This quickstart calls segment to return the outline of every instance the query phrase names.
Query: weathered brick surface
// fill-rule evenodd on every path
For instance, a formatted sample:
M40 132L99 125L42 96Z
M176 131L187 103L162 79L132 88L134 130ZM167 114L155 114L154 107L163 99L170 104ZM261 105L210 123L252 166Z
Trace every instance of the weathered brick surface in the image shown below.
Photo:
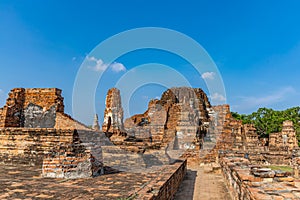
M186 173L187 168L187 164L186 159L184 162L180 162L173 164L175 165L167 166L163 167L160 172L158 176L150 182L143 188L136 191L135 190L131 196L137 195L135 196L139 199L156 200L169 200L173 199L177 191L180 184L183 180Z
M62 178L74 178L93 177L103 173L107 168L115 172L125 171L139 173L150 172L154 169L162 168L156 178L150 181L146 187L140 188L129 194L131 197L135 195L142 199L171 199L175 193L186 171L186 163L173 163L183 153L182 149L195 149L195 145L201 146L205 156L201 158L206 162L216 162L220 159L224 174L235 198L242 199L269 198L270 193L266 192L264 182L270 182L294 184L294 179L283 174L263 169L252 170L249 164L293 164L298 168L300 157L291 151L298 147L293 124L288 121L284 122L282 133L270 135L270 149L266 148L259 140L254 126L246 124L232 118L229 105L224 105L211 107L206 95L201 89L183 88L173 88L164 92L160 100L151 100L145 113L133 116L125 121L125 128L123 124L123 111L121 103L120 91L115 88L109 90L106 100L106 107L104 115L104 121L102 129L106 133L93 131L63 112L63 100L60 89L29 89L17 88L12 90L5 106L0 109L0 127L5 127L0 130L0 158L3 163L18 163L43 166L42 171L44 177ZM287 198L288 194L281 190L281 197ZM193 155L198 153L190 151L184 155ZM99 128L96 122L94 128ZM255 188L258 184L260 189ZM299 197L293 193L294 197Z
M75 120L70 116L64 113L56 113L55 124L54 128L59 129L69 129L86 130L92 130L83 124Z
M24 123L24 117L22 111L24 107L25 99L25 89L23 88L14 88L9 94L9 96L6 102L6 104L3 108L2 115L0 123L0 127L22 127Z
M0 127L22 127L26 126L31 127L31 126L38 127L45 127L45 120L41 120L44 112L49 111L53 106L55 112L64 112L63 98L61 95L61 90L54 88L44 89L40 88L28 89L20 88L12 89L6 102L6 105L2 109L0 120ZM41 124L37 124L37 119L40 119ZM35 125L32 125L32 122L35 122ZM50 126L46 128L54 128ZM35 108L35 112L31 112L34 110ZM55 113L54 116L51 118L55 117Z
M168 187L172 191L177 187L177 183L180 179L179 178L184 176L184 170L178 170L183 168L183 162L179 162L172 165L164 166L150 172L138 172L134 173L124 172L109 174L102 176L98 176L94 178L87 178L75 180L71 179L49 178L40 177L41 170L40 168L17 165L12 166L0 164L0 199L46 199L62 199L67 200L72 199L103 199L107 200L126 199L155 199L154 197ZM148 188L152 190L145 189L145 193L142 193L143 188ZM169 184L164 184L167 180ZM163 200L169 198L160 198Z
M95 176L101 174L102 167L101 146L99 139L97 136L100 133L88 131L78 131L74 129L70 130L66 129L62 129L12 128L4 128L0 130L0 159L2 163L22 164L31 165L36 165L42 167L43 163L43 175L46 177L73 178L78 178Z
M64 110L63 98L61 95L62 90L55 88L34 88L32 89L28 88L30 89L25 89L25 95L24 108L28 106L30 103L41 106L42 107L46 109L44 110L49 110L51 106L55 105L57 106L56 108L58 112L62 112L63 114Z
M293 149L298 147L298 142L296 136L296 132L294 129L293 122L288 120L283 122L282 131L279 133L271 133L269 136L269 149L272 150L276 151L281 150L293 150Z
M224 105L220 106L213 106L210 114L211 120L208 132L204 139L205 140L203 148L204 162L215 162L219 152L230 151L240 152L242 154L247 154L251 162L260 164L264 163L279 164L284 164L289 165L292 161L292 151L299 148L298 147L295 130L291 121L284 121L282 132L278 133L271 133L269 136L269 144L267 147L267 139L259 140L258 135L254 126L250 124L244 124L240 121L235 119L231 116L229 105Z
M61 130L41 128L40 129L34 128L2 128L0 131L0 152L1 162L6 163L19 163L33 165L42 165L42 160L44 155L50 152L59 145L67 144L71 144L74 139L74 130Z
M230 150L246 152L257 151L263 151L264 149L263 144L258 140L258 135L254 126L250 124L242 124L242 121L237 120L232 117L231 114L229 105L220 105L218 106L213 106L210 115L211 119L208 131L204 138L204 143L201 151L202 157L203 162L216 162L217 156L218 158L219 151L225 151Z
M64 107L63 98L61 95L61 90L56 88L34 88L32 89L16 88L11 90L5 106L2 108L0 108L0 127L16 127L39 128L47 128L70 129L80 129L87 130L88 128L83 124L73 119L68 115L64 113Z
M118 133L124 129L123 126L123 108L122 108L120 92L117 88L113 88L108 91L106 98L105 105L106 105L104 113L104 121L102 125L102 131L105 132Z
M127 132L132 135L132 134L139 139L146 140L151 140L155 145L163 148L173 146L174 140L178 141L177 148L195 148L195 145L199 145L201 134L204 134L206 130L204 124L209 121L208 108L210 108L210 104L206 95L202 90L198 88L196 89L184 87L180 87L178 88L171 88L164 92L160 100L151 100L145 113L132 116L132 117L126 120L124 125ZM139 133L143 133L142 138Z
M93 131L87 130L74 130L74 135L73 142L69 144L63 144L58 146L45 156L43 162L43 177L68 178L79 178L94 177L100 175L104 173L104 164L103 148L106 146L111 146L113 145L105 135L104 133L100 132ZM108 157L112 157L109 154Z
M104 172L102 161L94 157L89 149L85 145L78 143L67 145L59 146L55 148L43 158L43 162L42 173L43 177L58 178L85 178L97 176L103 174Z
M234 200L242 200L273 199L299 199L300 197L299 189L300 189L299 181L290 176L292 174L282 171L275 171L268 168L255 165L251 164L247 159L239 157L228 157L220 158L220 164L222 168L223 175L225 178L228 187Z

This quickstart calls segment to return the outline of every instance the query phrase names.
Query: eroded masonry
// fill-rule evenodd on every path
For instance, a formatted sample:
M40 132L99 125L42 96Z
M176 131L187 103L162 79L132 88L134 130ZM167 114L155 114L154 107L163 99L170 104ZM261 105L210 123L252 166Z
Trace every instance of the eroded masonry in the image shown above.
M300 161L300 154L295 130L291 121L285 121L281 132L269 134L269 138L259 138L253 125L249 124L244 124L231 116L229 105L223 105L211 106L206 94L199 88L180 87L167 89L159 99L151 100L148 105L148 109L143 113L124 119L120 90L113 88L109 90L106 97L106 105L102 127L100 128L97 114L91 129L64 113L64 105L60 90L55 88L45 89L30 89L18 88L11 90L5 106L0 109L0 160L3 166L28 165L41 170L41 177L62 178L82 178L93 177L103 185L107 184L101 175L114 173L114 178L121 177L126 173L128 178L133 174L153 177L146 183L139 179L142 185L137 185L125 193L120 188L120 193L98 192L99 197L108 199L134 197L138 199L172 199L185 175L186 169L186 158L193 157L203 164L216 163L220 164L222 172L233 199L295 199L300 198L300 189L298 173ZM292 172L268 169L268 165L283 165L292 168ZM271 185L278 190L268 190L267 185Z

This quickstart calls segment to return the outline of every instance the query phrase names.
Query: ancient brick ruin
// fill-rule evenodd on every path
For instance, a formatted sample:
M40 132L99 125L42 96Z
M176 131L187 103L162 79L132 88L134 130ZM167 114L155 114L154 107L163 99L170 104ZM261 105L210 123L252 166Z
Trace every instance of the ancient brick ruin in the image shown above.
M17 88L10 91L5 107L0 109L0 157L2 163L15 163L40 166L43 166L43 175L46 177L66 177L70 178L89 177L101 172L102 163L91 154L91 149L87 149L87 145L83 145L82 139L79 136L78 132L85 132L89 131L88 127L73 119L68 115L64 113L64 107L63 98L61 95L61 90L54 88L45 89L37 88L31 89Z
M259 139L258 135L253 125L249 124L242 124L242 122L232 118L228 105L213 107L213 111L212 123L216 125L209 128L208 136L213 132L217 138L215 147L202 156L202 162L210 163L213 162L219 162L228 187L233 199L289 199L300 199L298 191L299 185L295 178L298 178L299 164L299 149L292 121L284 121L281 133L271 133L268 138ZM283 166L288 166L294 169L294 173L278 170L272 170L268 165Z
M297 171L299 167L300 160L298 157L298 146L295 131L291 121L284 121L282 132L270 134L269 138L264 138L260 139L253 124L242 124L242 122L233 118L231 114L229 105L211 106L204 92L200 89L182 88L172 88L164 92L160 100L150 100L146 113L135 115L125 120L124 129L126 133L123 137L118 137L118 142L114 144L130 146L136 145L148 147L147 151L154 152L150 149L154 147L159 149L168 148L169 155L172 155L172 150L183 146L189 144L185 149L200 149L200 160L204 163L220 162L223 173L229 188L234 199L259 199L262 195L265 199L272 194L264 191L266 186L264 184L267 180L273 183L274 187L282 185L282 182L286 181L290 184L294 184L294 178L291 178L292 173L287 173L280 171L272 171L271 169L261 167L268 165L279 165L292 166ZM243 168L250 170L246 174L246 178L236 179L236 173L241 174L237 176L243 176L241 172L236 169L231 167L227 160L236 162L243 159ZM247 185L250 180L253 184L259 186L260 192L254 191ZM258 169L254 173L254 165ZM285 197L286 193L282 193L282 197ZM183 140L181 136L186 136ZM272 174L270 176L264 173ZM298 195L292 195L294 198Z
M18 88L11 90L5 106L0 109L0 127L9 127L48 128L53 128L55 125L55 120L56 112L64 112L63 98L61 96L61 90L55 88L51 89L31 89Z
M300 153L295 130L291 121L284 121L281 133L271 133L268 138L259 138L254 126L250 124L244 124L232 117L229 105L223 105L211 106L206 94L200 89L181 87L167 89L159 99L150 100L147 111L123 120L123 111L120 92L117 88L113 88L108 91L106 98L106 105L102 127L100 128L97 115L95 115L93 126L89 128L64 113L64 105L61 90L54 88L44 89L40 88L30 89L18 88L11 90L5 106L0 109L0 163L17 165L22 164L41 167L43 177L60 178L79 178L94 177L107 173L148 173L154 176L153 171L158 175L148 186L130 192L130 196L138 195L146 199L171 199L175 193L186 172L186 162L178 160L193 156L203 164L219 163L227 184L231 192L233 199L256 199L274 197L273 193L266 191L266 182L271 183L273 188L285 186L283 184L296 185L297 181L300 162ZM268 169L267 165L283 165L293 167L294 173L287 173ZM300 196L293 189L286 186L295 198ZM284 191L279 194L286 199L288 195Z
M206 132L207 124L209 121L208 110L211 106L205 93L200 89L195 89L183 87L181 88L171 88L164 92L160 100L152 100L149 102L148 109L142 114L135 115L125 120L124 127L127 133L136 138L142 140L150 140L152 144L158 147L164 147L173 142L174 147L174 139L183 138L183 140L179 140L180 144L176 144L179 148L192 149L199 145L201 136Z
M282 131L278 133L271 133L269 139L269 148L273 150L292 150L296 147L298 147L298 142L296 136L296 132L294 129L293 122L291 121L284 121L283 124Z
M63 98L61 95L61 90L56 88L51 88L47 89L41 88L28 89L20 88L16 88L11 91L4 107L0 109L0 128L11 127L38 128L49 128L68 129L73 128L84 129L88 129L84 125L64 113L64 107Z
M102 125L102 131L105 132L118 133L124 130L123 125L123 108L122 108L120 92L117 88L113 88L108 91L106 98L105 105L106 105L104 115L104 121Z

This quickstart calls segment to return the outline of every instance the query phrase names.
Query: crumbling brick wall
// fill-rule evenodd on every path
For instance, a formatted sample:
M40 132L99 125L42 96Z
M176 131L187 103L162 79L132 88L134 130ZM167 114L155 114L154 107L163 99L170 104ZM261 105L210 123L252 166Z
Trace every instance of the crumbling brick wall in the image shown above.
M42 175L43 177L58 178L85 178L97 176L103 174L104 172L102 161L93 156L91 150L79 142L75 142L67 145L61 145L56 147L49 153L43 158Z
M90 129L83 124L73 119L68 115L64 113L63 97L61 95L61 90L54 88L45 89L39 88L29 89L17 88L10 91L5 107L0 109L0 162L7 163L34 165L42 166L43 161L43 175L47 177L57 177L74 178L89 177L101 174L102 167L101 152L99 138L97 138L98 132L91 132ZM77 134L79 130L81 134Z
M17 163L33 165L42 165L42 160L44 155L52 151L56 146L61 145L68 144L72 144L74 140L74 130L62 130L39 128L2 128L0 131L0 157L1 162L8 163Z
M296 132L293 125L293 122L289 120L287 120L283 122L282 131L278 133L270 133L269 136L269 149L274 151L283 150L292 150L296 148L298 148L298 142L296 136Z
M35 165L43 168L43 176L47 177L66 178L76 178L91 177L99 175L103 173L103 169L101 153L101 147L99 142L98 133L94 132L86 131L81 130L79 134L77 130L64 129L34 128L2 128L0 131L0 162L4 163L13 164Z
M10 91L9 96L4 107L0 109L0 127L16 127L39 128L47 128L70 129L81 129L85 130L90 129L83 124L73 119L68 115L64 113L64 107L63 98L61 95L62 90L55 88L32 88L34 89L15 88Z
M256 130L254 126L249 124L242 124L242 121L234 119L231 114L229 105L219 105L217 106L213 106L210 114L211 120L209 127L208 132L204 139L203 149L201 153L203 154L202 158L203 162L216 162L218 155L219 151L226 151L230 150L241 151L248 151L257 150L260 148L260 144Z
M64 111L64 107L63 98L61 95L62 91L60 89L54 88L27 88L29 89L25 89L25 97L24 106L22 107L26 108L30 103L41 106L42 107L46 110L48 110L54 105L56 105L56 111L59 112L63 113Z
M126 130L133 130L139 128L149 129L151 138L154 143L160 143L161 146L165 146L174 140L174 138L178 136L184 138L180 140L181 144L178 146L186 146L197 141L197 137L199 138L201 131L206 131L203 127L204 123L209 121L208 110L211 106L206 95L200 88L177 87L179 88L172 88L165 91L162 95L160 100L155 99L150 101L146 113L135 115L125 121L124 125ZM191 148L194 145L190 145Z
M53 128L55 121L55 115L57 111L63 113L64 111L63 97L61 95L61 90L56 88L37 88L29 89L19 88L15 88L10 91L6 104L2 109L0 120L0 127L31 127L33 128L38 127L49 128Z
M2 115L0 123L0 127L22 127L24 124L24 116L22 110L24 108L25 96L25 89L23 88L14 88L9 94L9 96L6 102L6 104L3 108Z

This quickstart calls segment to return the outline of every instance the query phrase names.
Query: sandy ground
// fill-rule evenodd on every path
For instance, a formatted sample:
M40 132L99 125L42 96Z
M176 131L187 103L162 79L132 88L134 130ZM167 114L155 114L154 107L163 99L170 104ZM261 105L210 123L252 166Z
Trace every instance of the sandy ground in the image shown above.
M201 166L196 163L188 163L188 169L187 174L184 180L180 186L178 192L176 193L175 200L232 200L225 185L224 180L219 170L213 171L211 166Z

